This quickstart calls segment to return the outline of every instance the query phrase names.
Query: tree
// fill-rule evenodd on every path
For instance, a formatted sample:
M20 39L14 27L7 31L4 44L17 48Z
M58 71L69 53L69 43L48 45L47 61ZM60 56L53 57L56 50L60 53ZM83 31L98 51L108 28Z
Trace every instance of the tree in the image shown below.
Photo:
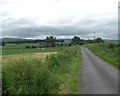
M72 39L72 43L71 41L72 45L82 45L82 43L80 39L80 37L76 36L75 35Z
M103 43L104 41L103 42L102 38L96 38L95 41L95 43Z
M0 45L5 46L5 42L3 40Z
M46 42L46 47L55 47L56 45L56 37L52 36L48 37L46 37L45 44Z

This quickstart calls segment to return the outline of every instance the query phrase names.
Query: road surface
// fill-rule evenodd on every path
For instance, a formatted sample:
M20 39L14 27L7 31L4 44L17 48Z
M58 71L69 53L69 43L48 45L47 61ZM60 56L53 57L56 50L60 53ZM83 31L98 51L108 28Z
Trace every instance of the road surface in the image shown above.
M86 48L85 47L81 47L82 62L81 65L80 85L81 89L80 87L81 92L79 93L84 94L118 94L118 69L107 63L95 55L90 51Z

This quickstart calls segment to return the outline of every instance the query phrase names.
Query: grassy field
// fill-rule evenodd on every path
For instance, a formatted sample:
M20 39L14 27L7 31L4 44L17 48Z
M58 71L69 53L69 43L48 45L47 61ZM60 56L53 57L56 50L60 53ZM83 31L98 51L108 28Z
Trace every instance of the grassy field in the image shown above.
M8 44L10 45L6 44L6 46L3 46L2 49L2 55L11 55L15 54L28 53L42 52L56 52L57 50L57 52L62 50L62 48L67 49L67 47L60 47L46 48L26 48L27 45L34 45L32 44Z
M120 66L118 66L119 62L120 62L119 59L118 54L120 51L120 44L116 43L103 43L101 44L90 44L86 46L88 48L94 53L98 56L100 57L109 63L118 68L120 68Z
M3 76L2 81L3 79L3 93L6 94L76 94L80 92L78 82L79 82L80 62L80 49L78 46L66 47L60 47L41 49L25 49L25 45L7 45L9 46L4 46L3 49L2 66L3 70L2 72ZM22 52L21 52L17 50L22 50Z

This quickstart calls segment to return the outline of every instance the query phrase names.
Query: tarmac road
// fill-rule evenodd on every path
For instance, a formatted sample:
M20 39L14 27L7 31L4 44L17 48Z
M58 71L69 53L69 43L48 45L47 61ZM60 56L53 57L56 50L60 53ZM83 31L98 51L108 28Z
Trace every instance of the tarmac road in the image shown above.
M95 55L90 51L86 48L85 47L81 47L81 51L82 59L81 65L80 82L80 88L81 92L79 93L84 94L118 94L118 69L107 63Z

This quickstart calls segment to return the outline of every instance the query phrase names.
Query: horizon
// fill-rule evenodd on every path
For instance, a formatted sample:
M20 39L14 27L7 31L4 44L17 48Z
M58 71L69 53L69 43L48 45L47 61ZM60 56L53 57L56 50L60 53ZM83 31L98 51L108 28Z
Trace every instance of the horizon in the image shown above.
M45 40L46 38L41 39L39 38L18 38L16 37L12 38L8 37L2 38L4 37L1 38L0 36L0 39L20 39L33 40ZM116 41L120 41L117 39L113 39L101 38L104 40ZM66 40L72 40L72 38L57 38L56 36L56 39L60 39L63 40L61 39ZM88 38L90 39L79 38L82 40L93 40L93 37L92 39ZM99 36L98 38L100 38ZM48 35L48 37L49 37L49 36ZM55 36L54 35L54 37L55 37ZM73 35L73 37L74 37L74 36ZM96 38L95 37L95 39L96 39Z

